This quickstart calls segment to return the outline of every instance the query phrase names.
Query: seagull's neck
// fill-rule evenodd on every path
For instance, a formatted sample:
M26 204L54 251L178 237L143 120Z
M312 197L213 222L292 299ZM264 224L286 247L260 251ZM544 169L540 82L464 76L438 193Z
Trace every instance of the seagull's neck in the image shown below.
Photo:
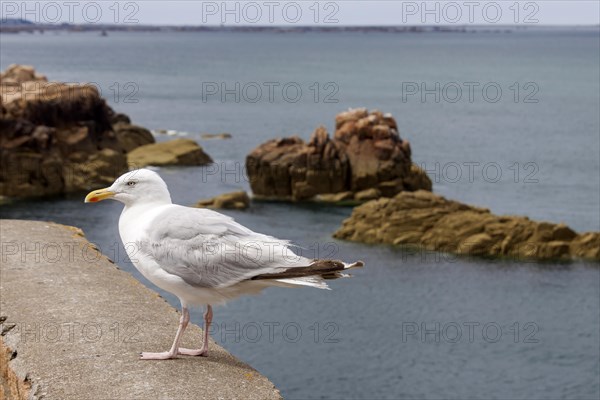
M161 206L171 205L172 203L170 199L166 200L165 198L160 200L153 200L137 201L130 203L125 203L125 205L122 214L142 214L149 210L154 209Z
M158 201L146 202L136 202L132 204L126 204L120 216L119 223L119 232L124 243L131 241L140 233L139 226L152 219L154 215L158 214L165 207L172 205L171 201Z

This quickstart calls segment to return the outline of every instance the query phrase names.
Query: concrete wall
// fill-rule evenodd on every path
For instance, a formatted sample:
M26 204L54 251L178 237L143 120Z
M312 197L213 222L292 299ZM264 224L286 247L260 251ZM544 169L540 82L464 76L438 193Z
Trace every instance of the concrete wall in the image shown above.
M170 346L179 322L179 313L154 292L144 286L96 250L85 238L79 229L46 222L0 220L1 260L0 283L0 398L35 399L281 399L280 394L269 380L212 342L208 358L181 356L177 359L162 361L143 361L138 359L140 351L166 351ZM183 346L197 348L201 343L201 328L191 324L184 335Z

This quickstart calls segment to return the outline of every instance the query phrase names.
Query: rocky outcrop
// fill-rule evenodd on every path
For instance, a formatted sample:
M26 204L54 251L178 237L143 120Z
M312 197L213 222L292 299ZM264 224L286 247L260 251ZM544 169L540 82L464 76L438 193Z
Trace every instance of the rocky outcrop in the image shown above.
M215 134L205 133L207 134L202 134L201 137L203 139L231 139L232 137L233 136L229 133L221 133Z
M154 137L149 130L140 126L132 124L127 116L123 114L118 114L111 119L112 124L112 128L122 148L125 152L129 152L138 147L143 145L155 143Z
M127 158L130 168L141 168L148 165L159 166L173 165L190 166L199 166L209 164L213 162L212 160L194 140L179 138L173 140L145 145L136 148L127 154Z
M355 208L352 214L333 236L341 239L374 244L379 243L414 246L432 250L469 255L545 260L579 258L600 260L600 232L593 232L578 234L565 225L531 221L527 217L494 215L489 210L451 201L427 191L401 192L392 198L383 198L368 202Z
M45 196L86 189L111 183L114 179L127 170L126 151L136 146L155 141L143 128L131 125L128 117L116 113L107 105L94 86L82 84L68 84L48 81L44 76L37 74L31 66L11 65L0 77L0 195L12 197Z
M390 114L384 114L378 111L369 112L365 109L354 109L337 115L335 136L331 138L324 127L317 128L307 143L297 137L270 140L256 148L247 156L246 164L251 187L255 196L261 197L294 200L320 199L325 200L338 197L329 195L344 193L343 197L346 201L348 192L353 193L352 199L359 202L382 196L389 197L404 190L431 189L431 182L423 171L411 162L411 150L408 141L401 139L398 133L396 121Z
M250 205L250 198L245 191L240 191L223 194L216 196L210 199L202 200L195 204L195 207L204 208L227 209L239 209L237 210L247 209Z

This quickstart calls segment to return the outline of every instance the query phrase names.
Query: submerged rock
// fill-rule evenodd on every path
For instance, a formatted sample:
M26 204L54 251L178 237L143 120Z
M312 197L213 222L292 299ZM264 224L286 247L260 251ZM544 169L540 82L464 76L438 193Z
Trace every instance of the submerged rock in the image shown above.
M336 118L336 131L332 140L324 126L317 128L307 143L297 137L271 140L257 147L247 156L246 164L251 187L254 194L259 197L293 200L301 200L329 198L321 195L352 192L356 201L363 201L382 196L392 196L404 190L431 190L431 182L425 173L411 162L411 151L408 141L401 139L397 131L397 125L392 116L378 111L369 112L365 109L355 109L338 114Z
M402 192L391 198L386 198L370 201L355 208L351 216L343 222L342 227L334 234L336 238L372 244L380 243L398 245L416 246L431 250L441 251L465 255L470 255L542 260L580 258L600 260L600 232L593 232L578 234L565 225L531 221L527 217L494 215L487 209L480 208L449 200L427 191L420 190L415 192Z
M168 141L150 144L138 147L127 154L127 159L131 169L140 168L148 165L159 166L173 165L190 166L199 166L209 164L213 162L212 160L194 140L179 138Z
M245 191L239 191L219 195L209 199L201 200L195 204L195 207L204 208L227 209L237 209L239 210L248 208L250 204L250 198Z
M98 90L92 85L51 82L28 66L12 65L0 75L1 104L0 111L0 195L12 197L45 196L87 189L112 182L117 177L128 169L125 152L139 145L154 142L153 138L143 133L144 129L130 124L129 118L122 114L116 114L100 96Z
M212 134L206 133L208 134L202 134L201 137L203 139L231 139L232 137L233 136L229 133L224 133Z

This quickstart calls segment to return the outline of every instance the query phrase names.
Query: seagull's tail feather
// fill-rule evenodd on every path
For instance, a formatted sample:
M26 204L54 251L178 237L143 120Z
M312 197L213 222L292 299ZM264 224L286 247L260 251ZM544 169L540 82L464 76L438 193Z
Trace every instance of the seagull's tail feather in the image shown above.
M306 277L302 277L285 279L275 279L274 282L281 283L288 287L308 286L320 289L330 290L330 289L326 282L322 278L313 276Z
M288 268L281 272L271 273L254 276L252 280L262 280L267 279L293 285L310 286L322 289L329 289L324 280L341 278L351 276L342 272L348 269L365 266L361 260L350 264L335 260L314 260L309 266Z
M362 267L364 266L364 262L362 261L357 261L355 262L350 264L348 263L343 263L344 265L344 269L348 269Z

